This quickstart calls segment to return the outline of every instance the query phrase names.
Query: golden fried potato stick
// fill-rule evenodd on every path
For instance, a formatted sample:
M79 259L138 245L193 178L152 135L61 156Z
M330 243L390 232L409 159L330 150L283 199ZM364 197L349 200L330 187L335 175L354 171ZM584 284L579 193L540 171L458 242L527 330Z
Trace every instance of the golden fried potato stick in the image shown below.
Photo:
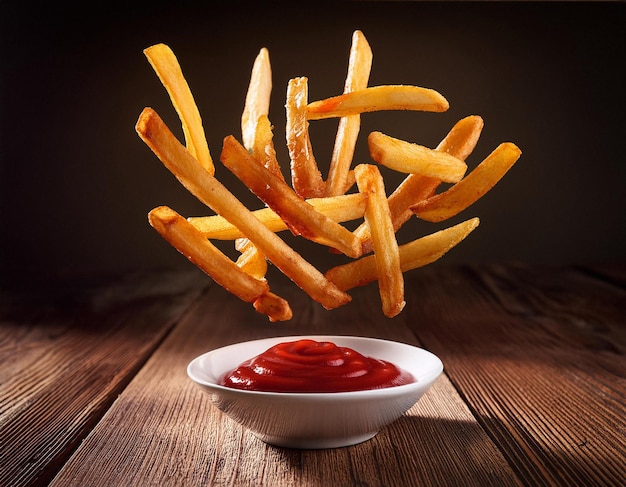
M515 144L508 142L501 144L463 179L443 192L432 196L425 200L414 205L411 209L419 218L432 222L440 222L457 214L468 207L483 196L499 181L521 156L521 151Z
M308 80L305 76L291 79L288 83L286 105L286 140L291 163L292 186L298 195L304 198L319 197L324 196L324 189L325 185L313 154L309 133L309 123L307 119L308 85Z
M306 109L307 119L312 120L341 117L368 112L388 110L406 110L436 112L445 112L449 107L449 103L440 93L431 89L408 85L384 85L372 87L309 103Z
M250 275L258 279L264 279L266 275L268 267L266 259L256 246L246 238L239 238L235 240L235 247L241 254L235 262L237 266Z
M273 174L285 182L285 179L278 162L273 142L273 136L272 127L269 118L265 115L261 115L258 120L256 127L254 142L251 151L256 160Z
M307 203L314 207L317 211L339 223L358 219L363 217L366 203L366 196L359 193L354 193L334 197L306 199ZM223 240L233 240L243 237L241 231L219 215L192 217L187 219L208 238ZM280 232L288 229L287 224L270 208L261 208L251 213L273 232Z
M273 135L268 117L272 86L272 74L269 53L266 48L262 48L255 59L247 92L241 119L242 139L246 148L253 153L256 159L275 173L280 174L273 143ZM260 250L253 245L250 241L246 239L245 250L236 262L240 267L256 276L261 274L264 276L267 270L267 263L265 257Z
M365 214L365 221L370 230L383 313L390 318L398 315L405 306L404 293L404 280L401 268L398 246L392 222L382 176L377 166L366 164L359 164L354 169L358 188L360 192L368 196Z
M356 143L360 129L360 115L356 114L340 118L325 188L325 196L334 196L343 194L347 191L348 179L348 173L352 163ZM344 87L344 94L367 88L373 58L370 46L362 32L358 30L353 33L352 42L349 58L348 71Z
M200 114L189 86L182 72L179 62L171 49L166 44L157 44L145 49L144 53L169 95L173 105L180 118L187 148L192 155L199 161L202 166L212 174L214 173L214 166L207 142Z
M474 218L459 224L415 240L406 244L399 246L400 263L402 272L407 272L434 262L459 243L472 231L479 225L479 218ZM369 255L342 265L331 268L325 273L326 277L344 291L360 286L363 286L377 279L378 273L375 255Z
M351 257L359 257L361 246L359 239L350 231L338 223L322 214L300 197L283 181L275 176L263 166L256 163L252 155L232 136L227 136L224 140L220 161L230 170L256 195L283 220L294 235L300 236L315 242L338 250Z
M249 238L270 261L312 298L327 309L332 309L347 303L352 299L331 283L312 265L290 247L276 234L267 229L237 198L203 167L198 162L177 139L154 110L146 107L142 112L136 125L136 132L161 161L189 191L201 201L241 230L245 237Z
M441 184L440 180L417 174L409 174L404 180L388 198L390 210L396 233L402 225L413 216L412 206L433 195L436 189ZM484 126L483 120L480 116L472 115L459 120L435 149L447 153L463 161L471 154L477 144ZM362 251L364 255L371 251L371 241L367 225L361 224L354 232L362 240Z
M289 304L283 299L275 295L268 297L270 293L268 284L264 281L256 279L243 271L199 232L184 218L167 206L160 206L150 211L148 217L150 225L167 241L182 254L220 285L245 302L254 303L257 310L262 309L271 321L281 321L291 319L292 313ZM263 303L267 301L272 302L271 307Z
M467 166L465 162L445 152L430 149L423 146L388 136L380 132L376 131L369 134L368 139L368 146L371 157L378 163L396 171L411 174L419 174L446 182L454 183L460 181L467 171Z
M257 122L260 116L269 114L269 110L272 87L272 73L268 49L262 48L255 59L253 66L241 120L242 139L244 146L251 151L255 144L256 128Z

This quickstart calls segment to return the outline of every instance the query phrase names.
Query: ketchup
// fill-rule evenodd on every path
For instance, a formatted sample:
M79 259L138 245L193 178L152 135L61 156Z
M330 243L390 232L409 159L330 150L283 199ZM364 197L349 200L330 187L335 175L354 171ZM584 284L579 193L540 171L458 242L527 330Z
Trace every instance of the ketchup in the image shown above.
M309 393L342 392L377 389L397 386L415 382L411 374L386 361L364 356L352 349L338 346L331 342L302 339L297 341L278 343L259 355L248 360L222 378L220 385L237 389L272 392L305 392Z

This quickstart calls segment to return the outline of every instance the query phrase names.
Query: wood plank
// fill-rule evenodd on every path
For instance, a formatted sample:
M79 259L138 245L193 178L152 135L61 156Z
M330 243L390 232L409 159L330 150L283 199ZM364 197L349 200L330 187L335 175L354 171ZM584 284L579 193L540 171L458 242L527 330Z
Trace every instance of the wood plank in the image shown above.
M485 429L500 448L521 479L528 485L620 485L626 470L626 363L624 355L624 291L569 269L532 270L523 266L509 267L495 266L489 269L468 269L454 273L437 268L425 269L409 288L412 294L408 299L411 314L416 317L414 329L420 340L443 360L449 377ZM455 304L451 306L448 296L453 296Z
M46 485L177 321L185 310L207 285L207 280L194 273L159 273L101 276L56 276L44 279L26 275L10 282L12 289L4 289L0 295L0 485Z
M390 320L383 317L375 286L357 290L350 305L330 312L324 310L291 286L281 288L273 284L273 289L288 299L296 311L293 321L282 324L272 324L215 286L181 322L122 394L52 483L56 486L153 485L266 485L271 486L294 485L320 486L337 485L441 485L451 478L468 484L519 485L519 481L471 414L446 377L442 376L425 397L400 420L382 431L372 440L352 447L324 450L303 450L276 448L265 444L233 422L210 404L207 395L199 390L186 375L186 366L194 357L213 348L239 341L264 337L298 334L352 334L387 338L420 345L406 323L413 318L409 315Z

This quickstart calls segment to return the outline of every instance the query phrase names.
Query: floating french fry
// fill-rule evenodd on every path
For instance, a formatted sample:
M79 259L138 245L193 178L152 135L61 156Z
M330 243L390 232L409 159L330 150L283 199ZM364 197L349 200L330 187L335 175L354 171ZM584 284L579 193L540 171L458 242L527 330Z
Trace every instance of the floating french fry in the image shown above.
M178 114L181 121L187 148L192 155L199 161L202 166L212 174L214 173L214 167L204 131L200 114L192 93L178 61L170 47L164 44L156 44L143 51L169 95L173 105Z
M288 84L286 106L286 139L291 162L292 185L297 194L304 198L319 197L324 196L324 182L314 157L309 134L307 115L308 81L307 77L298 77L290 80Z
M363 217L366 203L366 197L359 193L354 193L335 197L323 198L314 198L305 200L319 212L339 223L358 219ZM241 231L221 216L217 215L187 218L191 223L208 238L222 240L232 240L243 237ZM280 232L288 229L287 224L270 208L262 208L252 212L254 216L273 232Z
M370 230L383 312L388 317L393 317L400 313L405 304L404 297L404 280L401 268L398 247L389 209L382 176L378 168L373 165L360 164L355 167L356 182L360 192L367 195L368 200L365 212L365 222Z
M376 86L309 103L306 109L307 117L310 120L341 117L370 112L388 110L405 110L435 112L445 112L449 107L449 103L441 94L434 90L415 86L399 85Z
M446 253L468 236L479 224L479 218L473 218L464 222L399 246L400 264L403 273L429 264L438 260ZM326 277L344 291L373 282L378 278L376 259L374 255L368 255L359 259L332 268L325 273Z
M514 143L502 143L463 179L443 192L433 196L415 205L411 209L421 219L433 222L439 222L447 219L457 214L467 208L491 189L506 173L515 163L521 155L521 151Z
M329 170L328 178L326 182L325 191L326 196L334 196L346 193L349 183L348 177L360 128L360 114L344 116L340 119L337 132ZM347 75L344 88L344 94L367 88L372 62L372 51L363 33L357 30L353 34Z
M331 283L312 265L290 247L276 234L267 229L236 197L205 169L197 161L180 143L154 110L147 108L142 112L136 125L136 130L139 135L161 161L192 194L205 204L241 230L245 237L249 238L269 260L296 284L327 309L335 308L351 301L350 296L340 291Z
M263 115L268 117L272 87L272 74L268 49L262 48L255 59L246 96L243 113L241 119L242 140L245 147L250 151L255 145L255 141L257 121Z
M261 115L257 122L254 141L251 152L258 163L265 167L273 174L284 182L285 179L280 167L276 154L273 141L273 134L271 124L267 116Z
M370 154L375 161L391 169L408 174L418 174L446 182L454 183L461 180L467 169L465 162L453 156L446 152L430 149L423 146L391 137L380 132L371 132L368 137L368 143Z

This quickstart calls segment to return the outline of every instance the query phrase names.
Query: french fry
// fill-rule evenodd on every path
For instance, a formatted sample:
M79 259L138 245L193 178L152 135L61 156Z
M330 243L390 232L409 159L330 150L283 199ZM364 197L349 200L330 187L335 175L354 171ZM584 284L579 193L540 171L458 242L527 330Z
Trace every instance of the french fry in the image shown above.
M204 168L212 174L214 173L214 166L205 135L200 114L189 86L182 72L179 62L170 47L164 44L156 44L143 51L169 95L173 105L180 118L187 148L192 155L197 159Z
M324 183L313 153L309 133L307 117L308 81L306 77L292 78L288 84L286 106L286 139L291 162L292 185L297 194L303 198L320 197L324 195Z
M399 246L400 264L402 272L407 272L434 262L440 258L469 235L479 224L479 218L473 218L464 222ZM375 255L369 255L332 268L325 273L326 277L344 291L373 282L378 278L377 265Z
M348 173L353 159L356 142L360 131L360 115L356 114L340 118L330 165L328 177L326 182L325 191L325 196L335 196L346 193L348 182ZM370 46L362 32L357 30L353 34L347 75L344 88L344 94L367 88L373 58Z
M383 313L390 318L398 315L405 306L404 295L404 279L401 269L399 251L389 209L382 176L377 166L366 164L359 164L354 169L358 188L360 192L368 196L365 214L365 220L370 230L378 279L379 291L381 297Z
M272 88L272 73L268 49L262 48L257 55L254 62L241 120L242 140L245 147L250 151L255 146L256 128L259 117L268 115Z
M273 142L273 136L271 124L267 116L261 115L258 120L256 127L254 142L251 151L257 162L267 168L273 174L285 182L285 179L278 162Z
M223 164L235 174L246 186L280 216L294 235L298 235L320 244L334 248L351 257L359 257L361 247L359 239L350 231L338 223L322 214L295 193L286 183L275 176L263 166L256 164L251 154L231 135L224 139L223 149L220 158Z
M501 144L463 179L445 191L416 204L411 209L419 218L432 222L439 222L447 219L461 212L483 196L502 178L521 156L521 151L515 144L508 142Z
M405 173L419 174L445 182L455 183L461 180L467 169L465 162L445 152L434 150L389 136L376 131L369 134L368 139L369 152L372 158L378 163L394 170Z
M412 206L431 196L440 184L440 180L417 174L409 174L404 180L388 198L390 210L395 231L399 230L405 222L413 216ZM472 153L478 141L484 125L483 118L473 115L459 120L439 144L435 150L447 153L463 161ZM362 254L371 252L371 243L368 226L363 223L354 232L362 242Z
M388 110L405 110L435 112L445 112L449 107L449 103L440 93L431 89L407 85L383 85L370 87L333 97L309 103L306 109L307 119L312 120L341 117L369 112Z
M245 302L253 303L256 310L267 315L271 321L280 321L290 319L291 313L288 303L282 298L274 294L267 296L270 292L268 284L264 281L255 278L243 271L199 232L184 218L167 206L160 206L150 211L148 217L150 225L169 243L221 286ZM259 304L267 302L272 304Z
M218 214L240 229L245 237L249 238L270 261L312 298L327 309L332 309L347 303L351 300L350 296L340 291L331 283L312 265L290 247L276 234L267 229L238 199L204 168L198 162L180 143L153 109L145 108L142 112L136 125L136 130L139 135L161 161L192 194Z
M312 198L305 201L314 207L317 211L339 223L358 219L363 217L366 203L366 196L359 193L354 193L334 197L322 198ZM243 237L241 231L219 215L211 215L213 216L193 217L187 219L208 238L223 240L233 240ZM286 223L270 208L262 208L251 213L273 232L280 232L288 229Z
M267 315L272 322L279 321L289 321L293 316L292 311L287 301L271 292L269 292L260 296L254 301L253 306L257 312Z

